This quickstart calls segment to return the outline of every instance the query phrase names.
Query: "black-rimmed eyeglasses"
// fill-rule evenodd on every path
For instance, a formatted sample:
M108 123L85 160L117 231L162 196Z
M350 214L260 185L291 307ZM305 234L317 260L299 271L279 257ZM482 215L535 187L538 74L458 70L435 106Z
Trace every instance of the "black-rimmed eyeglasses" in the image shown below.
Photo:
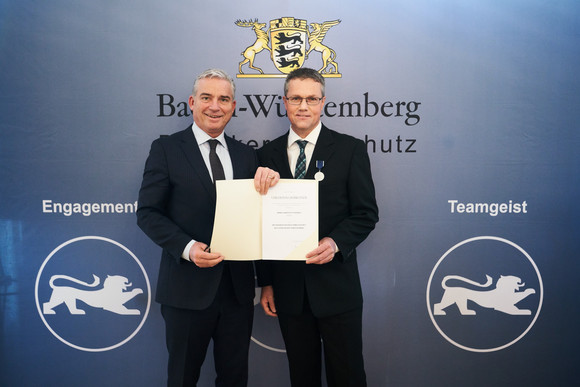
M318 97L308 97L304 98L300 97L285 97L289 104L294 105L300 105L304 99L308 105L317 105L324 98Z

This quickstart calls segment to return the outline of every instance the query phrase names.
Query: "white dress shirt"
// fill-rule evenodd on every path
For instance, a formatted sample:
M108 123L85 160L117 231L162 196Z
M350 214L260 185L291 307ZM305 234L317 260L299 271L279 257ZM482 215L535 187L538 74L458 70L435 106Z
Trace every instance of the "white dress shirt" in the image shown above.
M225 139L224 131L215 139L219 141L219 145L216 147L216 151L224 170L226 180L233 179L233 169L231 160ZM210 175L213 179L211 167L209 159L210 148L208 140L214 139L201 129L194 123L192 129L199 147L200 151Z
M299 136L290 128L288 139L287 150L289 164L291 171L294 177L295 169L298 157L300 153L300 148L296 141L299 140L304 140L308 141L308 142L305 148L306 164L306 168L307 170L310 161L318 138L321 130L321 121L306 138L303 139Z
M230 180L233 179L233 167L225 139L224 131L215 139L219 141L219 144L216 148L216 152L223 167L226 180ZM210 147L207 141L213 138L201 129L193 122L192 130L198 145L203 159L210 175L213 178L210 161L209 160ZM196 240L191 240L186 246L182 254L183 259L189 260L189 252Z

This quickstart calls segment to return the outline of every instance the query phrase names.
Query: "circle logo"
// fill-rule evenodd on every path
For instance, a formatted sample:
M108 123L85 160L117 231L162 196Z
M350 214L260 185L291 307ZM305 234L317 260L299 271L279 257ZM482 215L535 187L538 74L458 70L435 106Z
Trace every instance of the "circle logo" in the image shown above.
M85 236L72 239L63 243L52 251L44 261L37 275L35 287L36 306L41 319L49 331L64 344L79 350L91 352L99 352L111 350L121 346L129 341L140 331L149 313L151 298L150 284L146 271L137 257L127 248L114 240L97 236Z
M439 260L433 269L428 282L426 296L428 312L432 322L439 333L449 342L459 348L474 352L490 352L502 350L521 340L531 329L539 316L543 300L543 284L539 270L530 255L518 245L506 239L490 236L481 236L465 240L450 248Z

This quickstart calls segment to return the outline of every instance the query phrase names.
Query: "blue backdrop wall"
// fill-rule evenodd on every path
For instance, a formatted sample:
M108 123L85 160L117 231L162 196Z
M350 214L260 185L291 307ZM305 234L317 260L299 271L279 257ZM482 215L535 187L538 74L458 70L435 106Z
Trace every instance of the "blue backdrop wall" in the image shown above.
M135 207L143 167L152 139L183 129L192 122L186 103L195 75L210 67L221 67L236 78L238 107L226 133L256 147L289 129L281 99L285 60L327 72L327 104L322 120L327 126L367 141L382 220L358 252L364 295L364 348L369 386L457 386L570 385L578 379L579 269L580 227L579 130L580 4L575 1L369 1L213 1L5 1L0 1L0 355L0 385L5 386L155 386L164 385L166 356L160 307L153 302L160 251L136 226ZM289 386L284 348L276 322L256 307L250 367L250 386ZM291 27L304 38L296 54L282 55L269 32ZM108 311L89 305L75 289L110 290L118 302ZM212 359L208 355L200 385L212 385L214 377Z

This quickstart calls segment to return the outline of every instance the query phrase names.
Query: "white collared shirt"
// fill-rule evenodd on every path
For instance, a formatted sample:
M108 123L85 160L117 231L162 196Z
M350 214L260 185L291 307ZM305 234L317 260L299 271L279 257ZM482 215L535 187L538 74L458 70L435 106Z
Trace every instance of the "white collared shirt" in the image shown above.
M216 147L216 151L224 170L226 180L233 179L233 167L225 139L224 131L219 136L215 138L220 144ZM214 139L201 129L194 123L192 129L199 147L200 151L210 175L213 178L209 158L210 147L207 141L211 139Z
M233 179L233 167L225 139L224 131L219 136L215 138L220 143L216 148L216 152L223 167L226 180ZM201 129L194 123L192 125L192 130L198 145L203 159L206 165L208 171L213 180L210 161L209 160L210 147L207 141L213 138ZM191 240L186 246L182 254L182 258L189 261L189 252L196 240Z
M288 137L287 151L289 164L292 174L294 175L296 165L298 157L300 153L300 148L296 141L299 140L304 140L308 141L308 142L305 148L306 164L306 168L307 170L310 161L318 138L321 130L321 121L318 124L307 137L303 139L299 136L291 129L290 129Z

